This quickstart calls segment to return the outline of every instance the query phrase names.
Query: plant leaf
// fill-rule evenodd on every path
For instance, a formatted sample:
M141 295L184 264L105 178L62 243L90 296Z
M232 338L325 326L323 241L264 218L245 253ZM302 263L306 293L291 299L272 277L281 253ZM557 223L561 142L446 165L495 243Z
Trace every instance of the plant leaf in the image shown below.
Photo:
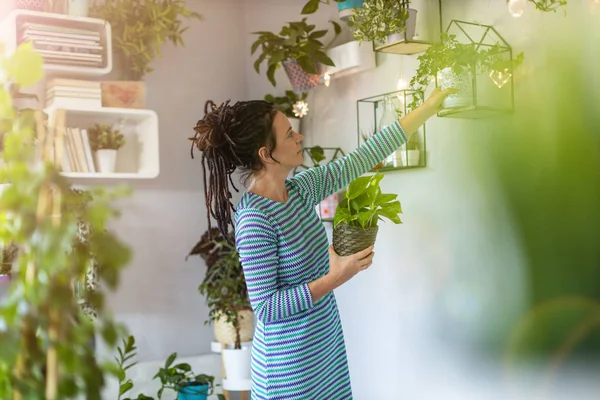
M297 59L298 64L299 64L304 71L309 74L316 74L317 72L316 66L314 62L308 57L306 56L302 56Z
M313 54L313 58L317 61L323 64L330 66L335 66L334 61L323 52L321 51L317 51Z
M356 179L349 184L346 193L345 197L348 199L353 199L361 195L366 189L368 187L372 177L367 176L363 176Z
M301 14L312 14L316 12L318 10L319 6L319 0L309 0L304 6L301 12Z

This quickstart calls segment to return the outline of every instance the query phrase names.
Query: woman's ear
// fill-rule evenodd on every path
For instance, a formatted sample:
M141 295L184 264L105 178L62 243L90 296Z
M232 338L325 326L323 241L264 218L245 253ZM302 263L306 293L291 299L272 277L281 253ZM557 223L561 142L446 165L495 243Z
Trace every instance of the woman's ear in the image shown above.
M271 154L269 150L264 146L258 150L258 153L259 157L264 164L268 164L273 163L273 159L271 158Z

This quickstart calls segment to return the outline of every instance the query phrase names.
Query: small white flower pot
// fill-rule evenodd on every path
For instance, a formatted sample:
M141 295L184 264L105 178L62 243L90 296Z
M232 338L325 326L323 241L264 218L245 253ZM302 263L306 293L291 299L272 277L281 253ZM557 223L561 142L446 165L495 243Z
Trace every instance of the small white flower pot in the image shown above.
M222 354L226 377L228 381L241 381L250 379L251 363L251 350L248 346L241 349L222 349Z
M90 5L90 0L68 0L68 14L72 16L87 17Z
M420 155L420 150L408 150L408 166L414 167L419 165Z
M103 173L115 173L115 167L117 154L117 150L111 149L101 149L96 151L96 163L98 168L98 172Z

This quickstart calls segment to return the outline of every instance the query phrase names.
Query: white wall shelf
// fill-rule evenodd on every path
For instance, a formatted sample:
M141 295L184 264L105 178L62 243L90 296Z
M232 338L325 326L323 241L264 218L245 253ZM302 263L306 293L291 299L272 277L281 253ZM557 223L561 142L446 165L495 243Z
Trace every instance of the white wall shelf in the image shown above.
M66 127L74 127L87 128L96 123L111 123L125 135L125 144L118 152L115 173L63 172L64 176L70 178L93 179L152 179L157 177L160 173L158 118L157 114L153 110L100 107L95 109L67 109L63 108L66 112ZM55 113L59 108L47 108L43 110L48 114L50 124L54 123Z
M335 64L335 67L322 65L322 76L326 73L330 75L331 79L334 79L372 69L376 67L376 56L374 51L372 42L363 42L362 44L357 41L353 41L328 49L327 54Z
M111 29L110 25L107 21L100 19L85 17L76 17L62 14L16 9L7 15L0 23L0 36L5 46L5 51L9 54L15 51L19 44L19 31L24 22L57 26L74 29L84 29L100 33L100 42L103 47L102 53L103 57L103 65L100 67L78 66L45 63L43 68L47 75L58 76L80 77L89 76L101 76L110 73L113 67Z

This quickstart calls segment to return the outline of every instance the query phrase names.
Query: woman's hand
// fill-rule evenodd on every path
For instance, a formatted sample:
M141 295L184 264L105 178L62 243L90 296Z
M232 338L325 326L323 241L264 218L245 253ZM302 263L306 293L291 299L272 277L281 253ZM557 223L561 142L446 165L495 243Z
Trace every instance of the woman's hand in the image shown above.
M423 102L424 106L429 109L432 114L436 113L442 109L442 103L445 98L450 94L455 94L458 90L454 88L449 88L442 90L437 86L433 91L431 95Z
M359 272L364 270L371 266L374 255L373 248L374 250L374 245L371 246L361 251L349 256L339 256L335 251L332 244L329 248L330 266L329 274L331 275L338 286L346 282Z

